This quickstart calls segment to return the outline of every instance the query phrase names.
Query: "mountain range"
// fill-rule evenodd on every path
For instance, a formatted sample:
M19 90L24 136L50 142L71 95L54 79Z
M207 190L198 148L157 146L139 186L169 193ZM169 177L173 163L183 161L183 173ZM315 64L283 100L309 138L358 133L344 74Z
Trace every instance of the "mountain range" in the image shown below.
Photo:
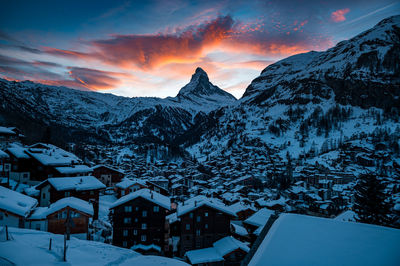
M248 86L242 98L237 100L229 93L212 84L204 70L197 68L189 83L181 89L176 97L160 98L130 98L94 92L81 91L60 87L49 86L28 81L17 82L0 79L0 124L18 126L26 133L28 142L39 141L47 138L56 143L64 142L107 143L125 144L134 143L167 143L180 146L199 159L204 159L208 156L227 152L227 148L237 145L251 146L261 142L283 156L288 153L298 156L332 148L335 143L350 139L362 139L383 130L395 137L399 135L400 93L400 15L385 19L372 28L323 52L313 51L289 57L268 66Z

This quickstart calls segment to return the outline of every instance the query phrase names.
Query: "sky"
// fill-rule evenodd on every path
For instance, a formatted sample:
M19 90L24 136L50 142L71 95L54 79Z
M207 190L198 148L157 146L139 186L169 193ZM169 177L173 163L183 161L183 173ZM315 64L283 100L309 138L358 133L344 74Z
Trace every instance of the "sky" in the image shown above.
M51 85L64 86L82 90L90 90L131 97L144 96L166 97L175 95L187 83L197 67L201 67L207 72L212 83L240 98L251 81L259 75L262 70L270 64L294 54L310 51L323 51L341 41L352 37L370 28L386 17L400 14L400 2L392 0L349 0L255 1L189 1L179 0L159 1L99 0L37 1L5 0L1 2L0 17L0 77L10 80L29 80Z

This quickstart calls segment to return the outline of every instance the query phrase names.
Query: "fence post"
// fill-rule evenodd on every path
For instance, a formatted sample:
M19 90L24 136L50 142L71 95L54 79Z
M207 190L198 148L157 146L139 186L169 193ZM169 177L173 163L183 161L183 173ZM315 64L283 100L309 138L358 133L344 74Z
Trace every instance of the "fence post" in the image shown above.
M51 250L52 246L52 238L50 238L49 243L49 250Z
M6 240L8 241L9 240L8 229L8 225L5 225L6 235Z
M66 244L67 236L65 232L64 237L64 248L63 261L66 261L66 247L67 249Z

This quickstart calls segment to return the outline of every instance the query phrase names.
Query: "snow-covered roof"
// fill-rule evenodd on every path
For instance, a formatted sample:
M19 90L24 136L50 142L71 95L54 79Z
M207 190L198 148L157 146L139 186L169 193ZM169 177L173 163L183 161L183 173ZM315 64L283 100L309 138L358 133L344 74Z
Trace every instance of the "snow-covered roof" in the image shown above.
M93 171L92 168L89 167L85 165L73 165L69 166L55 167L55 168L59 173L64 174L71 174L84 173L88 173Z
M138 244L133 246L129 249L134 250L144 250L146 251L151 250L155 250L159 252L161 252L161 247L158 246L154 244L146 245L142 244Z
M37 207L29 218L31 220L39 220L44 219L49 215L59 211L67 207L71 208L76 210L87 214L91 216L93 216L94 211L93 210L93 205L81 199L73 197L67 197L59 200L52 204L48 207Z
M244 243L236 239L231 236L227 236L217 241L213 244L214 247L221 256L224 256L237 249L240 249L246 252L249 252L249 247Z
M223 261L224 259L217 251L214 247L210 247L210 248L199 249L186 252L185 256L188 258L191 264L207 263Z
M22 194L18 192L8 189L4 187L0 186L0 209L20 216L24 217L28 216L32 209L38 204L37 200L28 196Z
M234 230L235 233L241 236L247 236L248 234L248 232L245 227L242 226L233 222L232 220L231 222L231 226L233 226Z
M111 166L105 165L97 165L92 167L93 170L101 167L107 168L114 171L118 172L122 174L126 174L125 173L123 170L119 169L116 168Z
M251 260L248 266L263 265L324 265L328 266L333 265L397 265L400 260L399 245L400 247L400 230L396 229L373 225L359 223L339 221L332 219L308 216L296 214L283 214L275 222L261 244Z
M9 158L9 155L3 151L1 149L0 151L0 158Z
M125 178L125 179L115 185L117 187L123 189L125 189L135 184L139 184L143 186L146 186L146 182L143 180L137 179L133 179L133 180Z
M333 219L340 221L355 221L356 213L354 211L348 210L346 211L345 211L340 214L336 217Z
M238 202L236 203L235 203L229 206L229 209L235 213L237 214L237 213L241 211L250 209L255 211L255 208L249 205L242 202Z
M250 225L257 226L257 227L264 226L267 222L270 216L274 214L274 211L264 208L262 209L261 209L245 220L244 223L246 223Z
M67 207L69 207L87 214L92 215L93 215L93 205L88 203L88 202L78 198L72 197L66 197L68 198L63 198L54 203L50 205L48 211L48 215L63 209Z
M222 261L224 260L224 256L230 253L235 250L240 249L246 252L246 254L250 250L248 246L244 243L236 239L231 236L227 236L213 243L213 247L195 250L190 251L186 252L185 256L187 257L192 264L206 263Z
M39 144L34 145L27 149L26 148L26 153L28 153L31 157L35 159L44 165L59 166L64 166L81 163L82 161L75 155L60 148L50 144Z
M31 157L26 153L24 152L28 149L15 145L14 146L7 149L7 151L17 158L20 159L28 159Z
M5 134L16 135L16 132L13 131L14 128L12 128L0 126L0 134Z
M130 193L127 195L122 197L111 205L110 208L114 208L123 204L139 197L140 197L147 200L152 202L168 210L170 210L171 206L170 198L146 188L147 189L141 189L137 191Z
M89 190L93 190L105 188L106 186L102 183L96 178L92 176L80 176L76 177L68 177L48 178L47 180L37 186L39 186L45 182L49 182L57 191L72 190L80 191Z
M185 201L184 204L179 204L177 208L177 213L178 217L183 215L196 209L203 206L207 206L211 208L225 213L232 216L236 217L236 215L229 207L224 204L219 200L214 198L209 198L202 195L200 195Z

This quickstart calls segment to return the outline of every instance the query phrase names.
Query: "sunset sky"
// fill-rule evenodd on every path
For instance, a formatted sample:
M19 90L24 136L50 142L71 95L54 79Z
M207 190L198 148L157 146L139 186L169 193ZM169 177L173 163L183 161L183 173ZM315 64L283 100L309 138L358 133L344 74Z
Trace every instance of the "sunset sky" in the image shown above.
M269 64L293 54L314 50L324 50L371 27L387 16L400 14L400 2L395 0L333 1L191 1L53 1L28 1L1 1L0 18L0 77L10 80L30 80L47 84L62 85L78 89L107 92L125 96L155 96L159 97L174 96L189 80L196 67L200 66L206 71L214 84L240 98L248 84Z

